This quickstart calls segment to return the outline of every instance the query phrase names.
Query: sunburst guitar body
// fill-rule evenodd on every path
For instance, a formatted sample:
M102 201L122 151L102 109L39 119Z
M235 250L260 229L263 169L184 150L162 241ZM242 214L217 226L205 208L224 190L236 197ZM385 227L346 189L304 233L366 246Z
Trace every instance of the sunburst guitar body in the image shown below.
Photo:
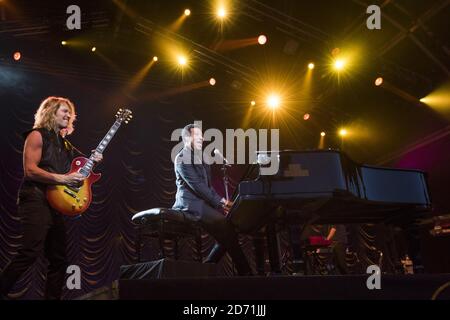
M70 170L66 173L67 175L76 172L81 173L85 178L80 186L77 187L64 185L51 185L47 187L46 196L50 206L63 215L72 216L77 216L83 214L89 207L92 201L92 185L100 179L101 174L95 173L92 170L95 164L92 154L90 158L78 157L72 161ZM123 122L127 123L132 119L131 111L127 109L119 109L116 115L116 121L102 140L95 150L98 153L102 154L112 138L115 134Z
M60 213L65 215L72 216L80 215L88 209L92 201L92 185L100 179L101 175L91 171L80 187L71 187L64 185L49 186L47 189L47 199L51 207ZM67 174L78 172L89 162L89 159L84 157L77 157L72 162L70 171Z

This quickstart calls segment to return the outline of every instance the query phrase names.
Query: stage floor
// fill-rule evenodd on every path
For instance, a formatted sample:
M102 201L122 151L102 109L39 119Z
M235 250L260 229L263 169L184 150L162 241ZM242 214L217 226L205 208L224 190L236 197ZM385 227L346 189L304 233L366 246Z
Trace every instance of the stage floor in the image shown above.
M417 275L381 275L381 289L368 289L367 282L369 275L323 276L300 276L238 277L187 278L179 279L172 278L137 280L119 280L119 299L128 300L253 300L293 300L338 299L399 300L412 299L429 300L433 298L450 300L450 274L419 274Z

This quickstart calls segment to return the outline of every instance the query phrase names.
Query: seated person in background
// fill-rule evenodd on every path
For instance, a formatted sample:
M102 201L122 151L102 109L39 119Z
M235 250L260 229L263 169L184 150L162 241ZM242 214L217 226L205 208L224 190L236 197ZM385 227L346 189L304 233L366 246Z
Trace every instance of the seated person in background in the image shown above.
M346 236L346 231L344 225L310 225L303 230L299 225L295 226L292 226L290 231L294 257L294 272L296 273L305 268L304 261L305 257L302 248L302 246L310 244L310 237L320 237L332 241L331 246L332 251L336 268L339 274L347 274L349 273L346 261L345 243L347 243ZM320 254L320 249L316 249L316 253Z
M332 241L331 247L332 247L333 254L335 261L335 266L339 273L340 274L348 274L349 272L346 261L346 253L345 249L346 237L345 233L346 233L345 227L342 225L322 225L324 226L319 226L322 230L322 235L326 233L327 234L326 239ZM320 249L318 249L318 253L320 253Z
M205 262L210 263L218 263L225 253L228 252L232 259L239 275L251 275L251 270L247 260L238 242L238 236L233 226L230 221L220 210L228 211L232 207L232 202L228 201L217 194L211 185L211 173L210 166L203 162L202 153L203 138L201 129L193 124L189 124L182 131L182 138L184 142L184 147L177 155L174 162L177 190L175 203L173 206L174 209L185 211L193 221L198 221L205 230L214 237L217 242Z

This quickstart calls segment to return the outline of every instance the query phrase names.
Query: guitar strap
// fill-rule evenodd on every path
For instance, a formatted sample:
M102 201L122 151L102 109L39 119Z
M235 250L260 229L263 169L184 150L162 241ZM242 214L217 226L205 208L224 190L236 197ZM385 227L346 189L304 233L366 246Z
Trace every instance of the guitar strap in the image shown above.
M85 154L73 145L65 138L63 138L64 142L65 148L69 150L74 150L81 155L85 157L88 157Z
M64 143L64 145L65 149L70 151L74 150L81 155L85 157L87 157L85 154L73 145L71 143L66 137L67 135L67 130L63 129L60 132L60 136L61 136Z

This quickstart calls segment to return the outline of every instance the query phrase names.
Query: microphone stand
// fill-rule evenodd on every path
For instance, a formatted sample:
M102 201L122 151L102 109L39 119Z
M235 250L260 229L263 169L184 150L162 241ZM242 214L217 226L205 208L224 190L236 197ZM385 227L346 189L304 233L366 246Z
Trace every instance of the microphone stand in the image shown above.
M224 162L222 166L223 176L224 185L225 191L226 200L229 201L229 178L227 170L227 168L229 165Z
M228 202L230 200L229 197L229 178L227 168L228 167L231 165L227 164L226 160L224 159L221 170L223 171L223 177L225 192L225 198ZM234 263L233 265L232 263L233 273L237 273L237 271ZM228 218L229 218L229 212L224 215Z

